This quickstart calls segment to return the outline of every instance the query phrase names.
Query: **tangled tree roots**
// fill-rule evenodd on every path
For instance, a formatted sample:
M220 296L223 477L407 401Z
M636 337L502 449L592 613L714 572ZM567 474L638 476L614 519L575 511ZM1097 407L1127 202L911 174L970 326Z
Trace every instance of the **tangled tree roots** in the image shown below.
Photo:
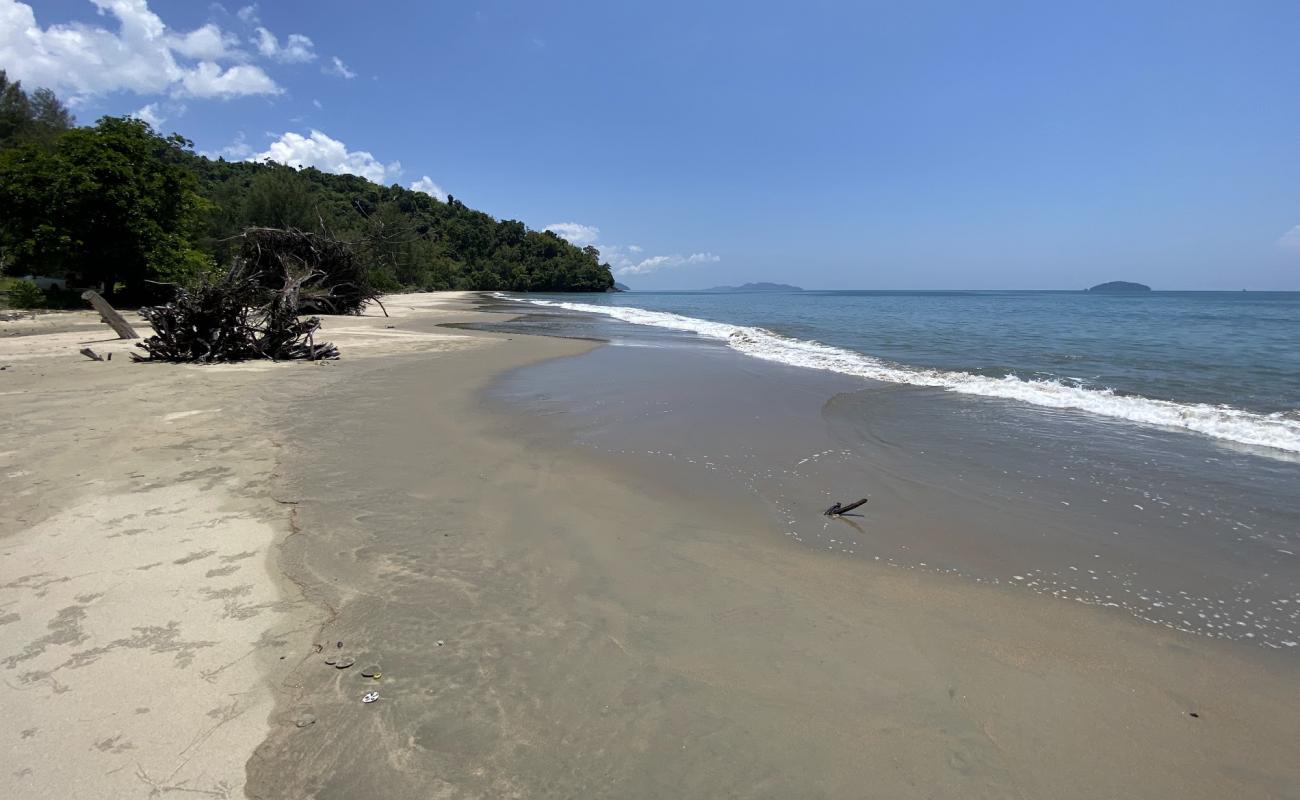
M359 314L367 301L376 300L377 293L371 285L367 271L350 245L325 235L293 229L261 228L246 228L238 238L242 240L238 257L249 274L261 276L266 288L280 290L296 277L300 282L298 293L298 314Z
M314 336L320 325L319 318L298 319L300 285L304 279L286 275L278 289L267 289L262 274L249 271L245 265L238 265L221 280L204 282L192 289L178 289L175 299L166 305L141 308L140 313L154 328L155 334L137 345L147 352L147 357L134 356L135 360L178 362L229 362L253 359L304 359L315 360L338 358L339 352L332 343L315 343Z

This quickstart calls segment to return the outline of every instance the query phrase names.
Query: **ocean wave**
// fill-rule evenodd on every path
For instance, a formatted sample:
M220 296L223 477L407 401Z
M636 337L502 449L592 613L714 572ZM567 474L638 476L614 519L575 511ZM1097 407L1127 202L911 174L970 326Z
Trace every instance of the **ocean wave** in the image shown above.
M862 353L807 340L789 338L758 327L742 326L631 307L530 299L522 299L527 303L609 316L629 323L696 333L707 338L726 342L729 347L751 357L798 367L828 371L885 382L939 388L961 394L1008 399L1048 408L1078 410L1097 415L1150 425L1182 429L1234 443L1300 453L1300 420L1281 414L1263 414L1226 406L1182 403L1075 386L1048 379L1025 380L1012 374L999 378L963 372L911 367L889 363ZM503 299L522 300L498 294Z

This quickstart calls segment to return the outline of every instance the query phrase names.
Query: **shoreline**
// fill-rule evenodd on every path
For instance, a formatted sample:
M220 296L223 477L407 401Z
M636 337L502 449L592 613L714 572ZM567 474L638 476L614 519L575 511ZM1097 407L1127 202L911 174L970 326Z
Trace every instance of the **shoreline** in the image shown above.
M389 361L329 399L330 434L302 430L291 485L311 488L297 507L313 536L300 567L314 585L336 587L340 616L325 634L362 662L383 667L377 684L305 661L300 706L281 713L312 712L319 721L305 732L278 725L249 768L253 796L352 797L365 790L389 796L860 796L865 787L883 795L1217 798L1234 795L1286 797L1300 782L1288 745L1300 735L1294 708L1285 703L1295 672L1279 659L1136 622L1098 609L841 559L793 546L764 512L708 483L677 485L587 454L525 414L483 408L481 391L513 366L590 349L586 342L494 333L492 349ZM382 700L362 707L358 695L373 686Z

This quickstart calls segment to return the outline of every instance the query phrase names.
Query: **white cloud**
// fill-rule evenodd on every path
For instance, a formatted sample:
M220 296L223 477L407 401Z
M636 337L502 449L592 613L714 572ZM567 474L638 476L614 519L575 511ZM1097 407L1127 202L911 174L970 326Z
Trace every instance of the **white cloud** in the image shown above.
M411 190L425 193L441 201L445 202L448 198L447 193L426 174L409 186Z
M236 65L223 70L218 64L210 62L200 62L197 67L183 75L180 89L175 93L202 98L220 97L225 98L247 95L258 95L279 94L283 91L261 68L250 65Z
M254 154L254 149L246 142L246 136L243 131L239 131L232 143L214 152L200 151L200 155L211 159L224 158L229 161L238 161L247 160Z
M311 165L325 172L357 175L381 184L397 179L401 172L400 162L393 162L385 166L366 151L349 151L343 142L336 140L317 130L313 130L305 137L295 132L286 132L264 152L256 154L251 160L261 161L269 160L298 168Z
M1277 242L1278 246L1289 250L1300 251L1300 225L1296 225L1284 234Z
M317 99L313 99L312 102L316 109L323 109L322 102Z
M260 23L257 4L252 4L240 8L237 12L237 17L243 22L250 25Z
M217 25L210 23L188 33L182 34L169 34L166 38L166 42L173 51L185 57L203 60L231 60L242 59L247 56L238 47L239 39L233 34L223 32Z
M556 223L546 226L545 230L549 230L572 244L582 247L595 244L599 236L599 228L574 222L565 222L563 223Z
M601 253L601 257L616 275L640 275L666 269L693 265L715 263L721 260L719 256L706 252L683 255L677 254L640 257L644 249L636 244L624 246L599 243L599 227L573 222L550 224L544 228L578 246L595 246Z
M152 103L146 105L130 115L147 123L156 130L160 130L162 125L166 122L166 117L162 116L157 103Z
M315 60L314 44L310 38L301 34L289 34L283 46L274 34L265 27L258 27L255 32L256 36L251 40L263 56L284 63L306 63Z
M91 0L100 12L117 20L117 30L79 23L39 27L32 6L15 0L0 0L0 61L12 76L32 86L43 86L69 93L72 103L91 95L120 91L148 94L174 93L203 97L230 97L249 94L277 94L282 90L258 66L242 65L223 70L214 62L219 58L236 59L229 37L212 24L188 33L170 33L161 19L149 9L147 0ZM176 56L204 59L194 67L179 64Z
M721 260L719 256L705 252L686 255L664 255L650 257L637 262L630 261L617 265L610 261L615 273L621 275L634 275L651 273L664 269L701 264L716 263Z
M333 75L347 79L352 79L356 77L357 73L348 68L344 62L337 56L332 56L332 63L322 68L324 73Z

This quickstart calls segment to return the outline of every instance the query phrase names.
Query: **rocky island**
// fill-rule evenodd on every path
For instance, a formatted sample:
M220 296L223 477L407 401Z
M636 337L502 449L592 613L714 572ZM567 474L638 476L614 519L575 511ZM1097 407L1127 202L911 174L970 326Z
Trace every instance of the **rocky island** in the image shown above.
M1097 293L1137 293L1152 292L1151 287L1139 283L1123 281L1112 281L1096 285L1085 291Z
M713 287L705 291L714 292L800 292L804 290L800 287L786 284L766 282L754 282L736 286L723 286Z

